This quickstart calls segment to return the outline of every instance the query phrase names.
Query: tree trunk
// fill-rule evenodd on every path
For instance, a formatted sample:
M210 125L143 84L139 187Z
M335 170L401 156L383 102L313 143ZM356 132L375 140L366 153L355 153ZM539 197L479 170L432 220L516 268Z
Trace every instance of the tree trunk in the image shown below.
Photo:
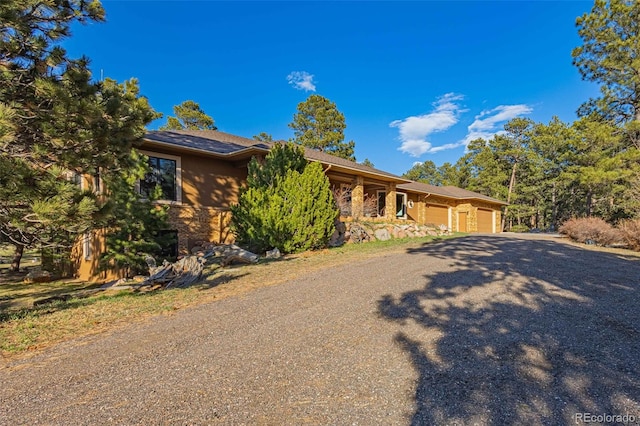
M592 201L593 203L592 196L592 191L589 190L587 194L586 201L586 217L591 217L592 207Z
M551 223L552 231L556 232L557 226L557 213L556 192L556 182L553 182L552 197L552 216Z
M15 245L15 250L10 269L10 271L15 272L19 272L20 267L21 259L23 255L24 247L23 245Z
M512 171L509 184L507 200L507 203L510 203L512 192L515 185L516 177L516 171L518 163L518 161L515 161L512 168ZM504 215L502 216L501 227L502 231L506 230L505 229L506 217L507 217L508 209L509 205L505 206Z

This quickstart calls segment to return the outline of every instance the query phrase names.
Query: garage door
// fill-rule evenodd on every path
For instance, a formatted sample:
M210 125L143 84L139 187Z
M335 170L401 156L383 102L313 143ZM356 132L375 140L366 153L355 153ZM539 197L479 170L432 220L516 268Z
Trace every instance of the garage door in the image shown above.
M493 210L478 209L477 215L478 225L478 232L483 233L494 233L493 226Z
M438 226L442 224L448 227L449 226L449 222L448 207L444 206L426 204L426 223L430 224L434 224Z

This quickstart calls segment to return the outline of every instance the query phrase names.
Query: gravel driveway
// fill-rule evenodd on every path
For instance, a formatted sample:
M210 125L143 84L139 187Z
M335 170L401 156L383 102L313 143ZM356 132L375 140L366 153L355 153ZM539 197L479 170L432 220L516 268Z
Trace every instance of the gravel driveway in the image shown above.
M545 237L494 235L468 237L429 245L402 253L390 254L310 274L290 282L161 317L105 335L82 338L55 347L29 359L10 362L0 367L0 424L361 424L365 425L448 424L576 424L575 414L633 416L640 425L640 259L587 250Z

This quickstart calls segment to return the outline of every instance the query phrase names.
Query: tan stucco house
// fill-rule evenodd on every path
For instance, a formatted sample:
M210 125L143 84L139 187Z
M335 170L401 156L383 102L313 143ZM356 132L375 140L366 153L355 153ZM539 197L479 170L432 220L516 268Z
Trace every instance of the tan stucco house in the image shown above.
M230 217L230 206L238 201L239 190L246 181L248 163L253 156L264 156L270 151L271 144L216 131L150 131L145 137L139 151L148 156L156 180L162 188L164 198L158 202L169 205L169 214L172 231L177 233L177 253L184 254L201 241L228 243L234 241L229 229ZM308 160L320 162L333 187L347 189L350 203L350 220L368 216L367 220L442 225L453 231L499 233L501 207L507 203L480 194L454 187L440 187L416 182L319 151L306 148L305 155ZM86 236L75 252L78 274L81 279L103 279L107 277L97 275L97 255L103 251L103 239L95 234L92 238ZM142 181L139 188L142 194L148 189Z

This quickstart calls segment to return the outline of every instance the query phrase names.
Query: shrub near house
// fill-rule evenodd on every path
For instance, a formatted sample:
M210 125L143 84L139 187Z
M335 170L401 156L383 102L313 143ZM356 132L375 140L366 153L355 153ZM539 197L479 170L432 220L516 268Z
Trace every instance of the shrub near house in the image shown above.
M265 158L263 165L254 158L249 165L248 187L241 193L238 204L231 207L232 213L231 225L239 243L254 251L261 252L277 247L283 254L325 247L334 229L334 222L339 213L334 202L328 179L323 172L321 163L307 163L302 149L291 144L277 144Z

